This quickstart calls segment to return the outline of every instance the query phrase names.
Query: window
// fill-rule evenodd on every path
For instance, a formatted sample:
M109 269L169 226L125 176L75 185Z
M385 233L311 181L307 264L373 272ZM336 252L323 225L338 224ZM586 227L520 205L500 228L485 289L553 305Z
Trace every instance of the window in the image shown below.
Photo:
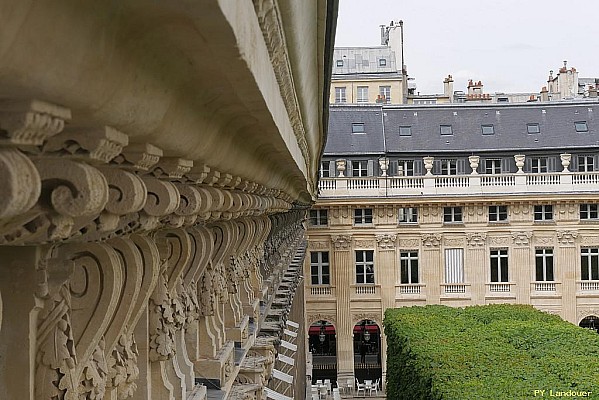
M384 103L390 103L391 101L391 86L379 86L379 93L380 97L384 99Z
M361 134L365 133L365 128L364 123L352 123L352 133L355 134Z
M387 65L387 60L383 58L379 59L379 66L382 66L383 67Z
M576 132L588 132L588 126L586 121L579 121L574 123Z
M366 160L361 160L359 161L352 161L352 176L355 177L363 177L367 176L367 169L368 161Z
M581 280L599 280L599 248L581 248Z
M347 102L346 93L346 87L335 87L335 103L345 103Z
M440 134L443 135L453 135L452 129L452 125L440 125Z
M580 219L583 220L595 220L599 219L599 208L597 204L580 204Z
M552 205L535 205L534 208L534 221L549 221L553 220L553 210Z
M330 275L329 252L311 252L310 255L311 281L311 285L330 285Z
M500 174L501 172L501 160L497 159L488 159L486 160L485 161L485 174Z
M400 126L399 129L399 136L411 136L411 126Z
M577 157L578 163L578 172L593 172L594 170L594 156L583 155Z
M413 101L414 105L431 105L436 104L436 99L427 100L421 99L414 99Z
M357 102L360 103L367 103L368 101L368 87L366 86L358 86L357 89Z
M502 206L496 205L492 205L494 206L489 206L489 220L490 222L494 222L507 221L508 219L507 206L503 205Z
M527 133L530 134L536 134L540 133L540 128L538 123L531 123L527 124Z
M549 248L545 248L541 249L536 249L535 252L536 279L536 281L554 281L554 270L553 253L553 249Z
M508 249L496 249L490 251L491 276L490 279L491 282L508 282Z
M457 173L457 161L454 159L444 159L446 160L441 160L441 175L456 175Z
M414 176L414 161L412 160L399 160L398 163L398 175L401 176Z
M344 63L343 60L336 60L336 66L339 67L343 67Z
M324 209L312 209L314 210L310 210L310 224L313 226L324 226L328 225L328 210Z
M416 208L411 207L408 207L404 208L399 208L398 212L399 218L398 217L399 223L417 223L418 221L418 209Z
M403 284L415 284L419 283L418 262L418 252L415 250L411 251L400 251L400 282Z
M509 102L509 98L505 97L498 97L497 100L498 103Z
M445 223L449 223L462 222L462 207L444 207L444 211L443 220Z
M370 208L358 208L354 210L354 224L359 225L372 224L372 209Z
M531 172L534 173L547 173L548 171L548 165L547 158L545 157L534 157L532 158L531 159Z
M373 258L374 250L359 250L355 252L356 260L356 284L374 284L374 265Z
M329 178L330 176L330 171L331 161L321 161L320 166L319 176L322 178Z
M494 125L490 124L491 125L481 125L482 134L485 135L493 135L494 133Z
M445 283L464 283L464 271L463 254L464 250L461 248L454 248L452 249L445 249Z

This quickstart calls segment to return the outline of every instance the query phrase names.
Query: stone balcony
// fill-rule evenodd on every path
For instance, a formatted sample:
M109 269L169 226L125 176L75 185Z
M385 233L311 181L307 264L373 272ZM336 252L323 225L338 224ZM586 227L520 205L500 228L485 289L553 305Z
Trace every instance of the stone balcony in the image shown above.
M321 178L319 182L319 198L364 197L380 197L465 196L483 196L507 194L512 195L524 195L534 193L595 193L599 184L599 172L553 172L551 173L516 173L492 175L477 174L441 176L437 175L411 176L353 177Z

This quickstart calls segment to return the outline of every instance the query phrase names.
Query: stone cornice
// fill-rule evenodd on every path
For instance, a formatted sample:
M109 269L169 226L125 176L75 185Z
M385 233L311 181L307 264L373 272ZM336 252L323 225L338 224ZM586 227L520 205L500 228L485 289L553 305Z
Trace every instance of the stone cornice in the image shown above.
M6 136L0 142L0 183L4 189L0 204L0 245L36 244L62 241L87 241L102 240L131 233L203 224L249 216L268 215L289 210L292 199L288 194L215 170L204 164L179 158L163 157L160 149L150 144L130 144L127 134L106 126L97 129L61 131L70 113L67 109L36 101L11 105L10 111L0 111L0 123L6 130Z

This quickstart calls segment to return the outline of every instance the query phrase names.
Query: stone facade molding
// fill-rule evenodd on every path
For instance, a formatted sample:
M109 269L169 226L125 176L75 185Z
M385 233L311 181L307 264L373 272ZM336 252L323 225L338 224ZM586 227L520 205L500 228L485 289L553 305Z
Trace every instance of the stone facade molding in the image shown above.
M331 235L331 240L336 251L347 251L350 249L352 240L352 236L348 235Z
M574 230L557 230L556 235L557 240L560 245L565 246L574 246L576 243L579 235L578 231Z
M364 320L371 320L375 322L379 327L382 331L382 321L380 315L375 313L367 313L363 312L361 313L352 313L352 326L354 326Z
M422 234L421 237L422 244L425 249L428 248L436 248L440 246L443 238L443 234Z
M471 233L466 233L466 238L467 244L471 247L484 247L486 243L487 239L487 234L484 232L475 232Z
M532 232L526 232L520 231L522 232L513 232L511 236L513 241L513 244L518 247L522 247L529 246L531 239L533 235Z
M330 323L335 327L337 323L335 314L331 313L317 313L315 314L310 314L307 316L307 320L308 326L310 326L317 322L322 320L326 321Z
M395 249L395 245L397 240L397 234L384 234L380 235L377 235L376 238L377 243L380 250L391 250Z

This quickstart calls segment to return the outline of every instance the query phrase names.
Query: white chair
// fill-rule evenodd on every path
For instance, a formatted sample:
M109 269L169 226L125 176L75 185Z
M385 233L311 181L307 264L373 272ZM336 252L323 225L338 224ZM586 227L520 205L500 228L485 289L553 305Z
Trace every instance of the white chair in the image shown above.
M320 400L319 397L319 395L317 394L312 393L311 398L312 396L312 400Z
M348 394L353 394L354 390L354 379L352 378L348 378L346 382L346 386L345 386L348 392Z
M316 385L322 385L323 383L322 379L320 379L316 381Z
M333 396L333 400L341 400L341 397L339 388L333 388L332 391Z
M330 379L325 379L324 382L324 384L327 388L327 393L330 394L332 388Z
M373 385L372 380L365 380L364 383L365 388L365 392L369 393L370 396L370 391Z
M326 385L319 385L319 393L320 399L324 399L326 400L328 396L327 389Z
M361 390L365 398L366 389L365 384L359 382L356 377L356 395L359 396Z
M372 396L372 391L373 393L373 390L378 397L378 391L380 383L380 378L376 378L378 379L370 386L369 391L369 396Z

